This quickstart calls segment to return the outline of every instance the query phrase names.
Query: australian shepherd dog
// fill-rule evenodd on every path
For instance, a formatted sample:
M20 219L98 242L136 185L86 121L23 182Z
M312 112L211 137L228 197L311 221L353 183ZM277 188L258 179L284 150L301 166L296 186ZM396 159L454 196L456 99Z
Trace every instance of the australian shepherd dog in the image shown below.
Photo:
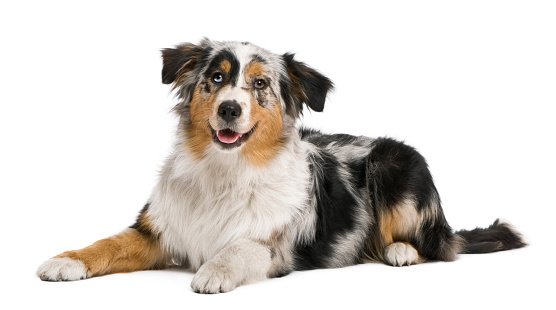
M134 224L119 234L99 241L83 249L65 252L52 258L39 267L37 275L45 281L71 281L114 273L165 268L178 265L196 272L191 284L193 291L201 293L228 292L242 284L268 278L283 276L293 271L320 268L335 268L376 260L394 266L407 266L428 261L454 261L459 253L484 253L518 248L525 245L521 235L507 223L497 220L489 227L454 232L444 217L439 196L425 160L413 147L392 139L336 134L331 135L298 127L296 123L305 107L318 112L323 110L326 98L333 85L327 77L294 58L294 54L277 55L247 42L217 42L206 39L197 44L184 44L163 50L162 83L171 84L179 100L173 111L180 117L173 151L162 168L159 181Z

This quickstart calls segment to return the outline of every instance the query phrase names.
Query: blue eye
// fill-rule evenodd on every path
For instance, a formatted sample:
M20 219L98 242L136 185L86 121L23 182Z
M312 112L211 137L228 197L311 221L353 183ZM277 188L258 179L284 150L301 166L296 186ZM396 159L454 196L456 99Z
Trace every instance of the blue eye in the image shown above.
M216 83L221 83L223 80L223 75L219 72L217 72L212 75L212 80Z

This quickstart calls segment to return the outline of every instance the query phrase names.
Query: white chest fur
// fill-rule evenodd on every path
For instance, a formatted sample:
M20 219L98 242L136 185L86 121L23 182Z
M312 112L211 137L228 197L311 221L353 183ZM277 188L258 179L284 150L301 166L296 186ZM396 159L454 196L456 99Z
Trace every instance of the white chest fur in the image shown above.
M288 229L298 238L305 231L312 231L309 226L314 224L312 213L308 204L309 176L305 152L291 149L282 151L268 166L257 168L243 161L239 152L233 153L210 152L210 156L201 161L194 160L191 156L182 150L174 154L166 164L159 183L153 193L148 213L156 231L160 232L161 240L166 249L177 259L187 259L192 269L196 270L205 262L213 257L227 245L236 240L243 238L249 238L255 240L267 240L278 230Z

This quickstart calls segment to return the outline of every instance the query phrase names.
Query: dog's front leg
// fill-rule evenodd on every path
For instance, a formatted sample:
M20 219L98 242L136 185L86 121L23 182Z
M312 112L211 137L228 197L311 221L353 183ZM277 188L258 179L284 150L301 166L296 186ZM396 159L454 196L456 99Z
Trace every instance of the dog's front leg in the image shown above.
M241 239L226 247L212 259L203 264L196 274L191 284L192 289L196 292L201 293L219 293L231 291L238 286L244 283L260 280L266 278L271 266L271 251L270 247L262 243L246 239Z
M166 260L165 255L156 239L133 228L128 228L121 233L112 237L100 240L89 246L80 250L65 252L52 258L39 267L37 274L43 281L68 281L77 280L114 273L153 269L163 269L166 265Z

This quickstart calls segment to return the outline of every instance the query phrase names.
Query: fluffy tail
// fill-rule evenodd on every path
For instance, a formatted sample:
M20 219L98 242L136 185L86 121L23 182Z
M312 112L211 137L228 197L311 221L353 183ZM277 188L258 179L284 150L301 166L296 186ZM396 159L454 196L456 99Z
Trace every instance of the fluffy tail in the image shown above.
M497 219L494 223L487 228L478 228L471 230L460 230L455 233L460 236L466 241L461 253L465 254L472 254L489 253L499 251L509 250L523 247L527 245L520 233L515 230L513 226L506 222Z

